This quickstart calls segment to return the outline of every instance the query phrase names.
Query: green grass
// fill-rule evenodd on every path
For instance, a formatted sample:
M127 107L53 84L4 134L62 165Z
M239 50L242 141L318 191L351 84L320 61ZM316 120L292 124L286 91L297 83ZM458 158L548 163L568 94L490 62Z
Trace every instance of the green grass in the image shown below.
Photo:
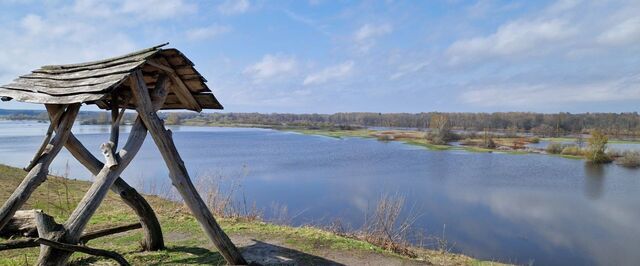
M121 254L133 265L215 265L224 263L223 259L200 229L200 225L189 213L183 205L154 196L145 196L156 212L162 227L167 250L152 252L140 252L141 229L101 238L89 242L87 246L115 251ZM233 238L248 238L267 243L273 242L282 243L289 249L295 250L316 258L331 252L342 252L339 254L361 254L357 256L366 259L368 253L406 260L413 260L395 254L363 241L338 235L324 230L309 226L297 227L277 225L260 221L250 221L239 219L217 219L221 226ZM63 223L92 183L50 176L47 181L36 190L22 209L38 208L53 216L58 223ZM87 230L92 230L137 222L137 216L111 191L90 221ZM16 250L0 251L0 265L32 265L37 261L39 248L29 248ZM0 164L0 181L3 185L0 189L0 199L3 203L18 185L26 173L20 169ZM473 259L460 255L420 249L421 259L436 264L440 261L454 261L459 265L476 263ZM95 263L112 265L112 261L76 253L71 257L71 265L86 265ZM70 202L66 203L68 197Z

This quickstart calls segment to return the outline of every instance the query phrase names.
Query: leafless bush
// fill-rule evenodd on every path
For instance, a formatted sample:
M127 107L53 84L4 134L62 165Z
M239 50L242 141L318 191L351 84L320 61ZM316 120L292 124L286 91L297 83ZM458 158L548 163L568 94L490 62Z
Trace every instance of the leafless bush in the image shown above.
M230 178L221 174L210 173L198 176L197 181L197 186L203 196L208 207L217 216L227 218L238 218L250 220L256 220L260 219L261 213L257 208L255 202L250 205L248 205L242 186L242 178Z
M622 152L622 156L616 160L616 163L629 168L636 168L640 167L640 152L636 151L627 151L623 153Z
M411 249L411 245L408 239L414 223L420 217L414 212L413 208L405 213L401 219L405 203L405 197L396 194L392 196L384 193L377 202L373 215L366 217L365 222L360 232L360 236L366 241L391 251L408 256L416 256L415 252Z

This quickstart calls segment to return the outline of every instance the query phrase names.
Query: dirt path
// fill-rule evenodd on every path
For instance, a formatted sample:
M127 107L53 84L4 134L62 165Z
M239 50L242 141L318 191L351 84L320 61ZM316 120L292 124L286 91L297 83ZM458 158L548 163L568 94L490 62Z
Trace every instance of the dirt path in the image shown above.
M392 255L382 254L375 252L344 250L338 250L326 248L315 248L310 252L304 252L297 250L278 239L257 240L245 235L234 235L230 237L242 250L243 254L247 260L264 265L387 265L391 266L398 265L431 265L428 263Z

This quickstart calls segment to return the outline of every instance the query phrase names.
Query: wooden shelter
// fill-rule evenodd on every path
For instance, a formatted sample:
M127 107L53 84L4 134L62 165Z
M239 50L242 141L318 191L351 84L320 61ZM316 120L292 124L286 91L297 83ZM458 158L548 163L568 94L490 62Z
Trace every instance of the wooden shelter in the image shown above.
M157 110L176 109L187 109L199 112L203 109L223 109L206 84L206 80L195 70L191 61L176 49L164 48L165 44L121 56L92 62L76 64L44 66L18 78L9 84L0 86L0 96L3 101L14 100L25 102L45 104L50 117L51 123L41 147L25 169L29 173L0 209L0 235L22 234L32 238L11 241L0 246L0 250L36 246L41 245L38 265L63 265L74 251L113 258L123 265L128 264L119 254L109 251L90 248L81 244L93 238L142 227L144 231L143 247L147 250L157 250L165 248L160 225L151 207L140 194L123 180L120 175L133 159L140 148L148 132L156 144L169 170L171 180L207 235L229 264L247 264L241 254L220 227L193 185L186 168L173 142L171 131L167 130L157 114ZM19 211L35 189L46 180L50 163L64 147L95 176L95 181L64 224L58 224L49 216L40 211ZM104 163L93 156L72 133L71 129L82 104L96 104L99 108L110 110L112 115L110 138L100 148L105 158ZM132 208L139 217L140 223L96 232L84 232L87 223L110 189L120 195L125 203ZM127 141L119 151L119 125L126 109L135 109L138 115L133 125Z

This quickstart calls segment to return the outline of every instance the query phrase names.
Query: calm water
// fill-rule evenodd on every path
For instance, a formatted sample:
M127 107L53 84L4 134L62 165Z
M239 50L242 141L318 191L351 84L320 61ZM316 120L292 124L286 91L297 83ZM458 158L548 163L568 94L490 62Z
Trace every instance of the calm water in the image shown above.
M338 217L355 228L362 222L365 213L382 193L405 194L407 205L423 213L416 225L430 234L441 236L445 224L445 237L456 251L480 258L525 264L532 262L537 265L639 265L640 223L640 171L609 165L602 167L588 167L583 161L540 155L513 155L494 153L470 153L462 151L431 151L395 142L384 143L375 140L354 138L338 139L259 129L173 127L175 141L192 176L215 173L239 178L247 201L254 202L269 216L273 205L286 206L294 224L315 223L329 223ZM46 128L46 124L7 122L0 122L0 163L22 167L28 162L39 145ZM167 170L149 137L140 153L123 175L132 184L168 182ZM76 126L74 133L88 147L97 151L100 143L108 139L108 128L100 126ZM52 172L62 173L67 160L71 168L70 176L86 179L91 177L64 152L53 164Z

